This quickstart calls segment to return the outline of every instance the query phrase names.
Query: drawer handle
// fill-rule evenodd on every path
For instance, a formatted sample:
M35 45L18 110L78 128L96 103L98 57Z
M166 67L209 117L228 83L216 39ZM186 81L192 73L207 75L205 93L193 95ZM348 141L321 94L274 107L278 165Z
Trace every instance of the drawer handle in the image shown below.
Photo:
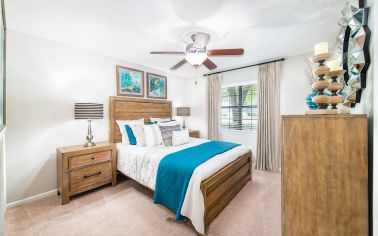
M101 174L100 170L99 172L93 173L94 174L84 175L84 178L87 178L99 175Z

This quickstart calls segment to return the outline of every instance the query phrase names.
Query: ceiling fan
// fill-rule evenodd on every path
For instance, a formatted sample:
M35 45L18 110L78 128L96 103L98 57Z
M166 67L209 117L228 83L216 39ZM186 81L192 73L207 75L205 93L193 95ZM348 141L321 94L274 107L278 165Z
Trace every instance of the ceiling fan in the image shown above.
M170 68L170 70L174 70L178 68L187 62L194 66L198 66L202 64L210 70L217 68L217 66L207 57L212 56L223 56L244 55L244 48L224 49L218 49L206 50L206 46L210 38L210 35L202 32L197 32L191 36L193 43L189 43L186 47L186 52L172 51L153 51L149 54L174 54L185 55L184 59L177 63L177 64Z

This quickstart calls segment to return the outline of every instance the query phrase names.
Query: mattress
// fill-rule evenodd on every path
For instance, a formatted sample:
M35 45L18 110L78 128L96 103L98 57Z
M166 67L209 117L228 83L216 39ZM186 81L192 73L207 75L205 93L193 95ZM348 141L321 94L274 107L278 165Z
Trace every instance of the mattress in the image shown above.
M209 141L203 139L191 138L189 143L174 147L156 146L152 147L129 145L121 143L117 143L117 169L124 174L152 190L155 190L155 185L158 167L160 160L169 154L175 152L204 143ZM238 146L230 150L215 156L202 164L195 169L189 183L184 202L181 211L181 215L185 216L191 219L193 225L199 233L204 234L204 212L205 210L203 196L200 188L201 182L241 156L250 151L249 147L243 146Z

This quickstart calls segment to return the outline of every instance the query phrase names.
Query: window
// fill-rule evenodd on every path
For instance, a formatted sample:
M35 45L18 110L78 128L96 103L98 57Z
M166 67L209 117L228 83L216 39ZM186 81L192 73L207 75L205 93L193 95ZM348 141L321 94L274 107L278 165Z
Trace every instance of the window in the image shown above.
M221 120L221 125L222 129L238 130L253 131L257 131L258 113L258 88L257 84L249 84L247 85L242 85L227 87L223 87L221 91L222 95Z

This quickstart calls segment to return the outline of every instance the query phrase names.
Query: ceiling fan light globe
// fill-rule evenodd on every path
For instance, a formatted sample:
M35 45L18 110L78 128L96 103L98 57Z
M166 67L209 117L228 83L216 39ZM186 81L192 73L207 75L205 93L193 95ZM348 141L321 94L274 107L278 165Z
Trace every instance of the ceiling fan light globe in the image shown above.
M199 65L201 65L207 58L207 54L205 53L200 52L196 52L194 53L189 53L185 56L185 60L190 63L190 64L194 66Z

